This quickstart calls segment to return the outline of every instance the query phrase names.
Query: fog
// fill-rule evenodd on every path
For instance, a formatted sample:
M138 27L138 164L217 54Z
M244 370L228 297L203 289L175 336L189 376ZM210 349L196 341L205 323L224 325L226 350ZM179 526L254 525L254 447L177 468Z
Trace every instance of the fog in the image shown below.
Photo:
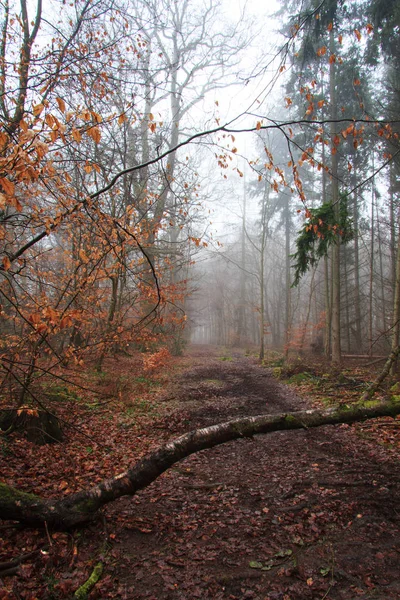
M281 3L194 1L83 2L67 3L53 0L41 15L41 3L14 2L3 14L2 108L4 163L1 194L3 257L4 340L12 352L32 352L26 323L36 332L44 331L59 363L64 352L79 361L93 350L100 368L106 354L134 346L146 350L160 345L179 355L189 342L258 348L261 358L267 348L285 352L320 352L337 363L343 354L385 352L398 343L399 302L398 253L398 46L389 14L385 29L368 3L356 2L353 6Z

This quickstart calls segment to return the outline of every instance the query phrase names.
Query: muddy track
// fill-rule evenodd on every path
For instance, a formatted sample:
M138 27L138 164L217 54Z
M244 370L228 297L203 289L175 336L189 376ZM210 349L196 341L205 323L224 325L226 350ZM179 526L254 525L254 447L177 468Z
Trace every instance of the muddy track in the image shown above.
M299 410L306 407L306 403L289 388L272 377L271 370L260 367L254 358L250 358L238 353L232 355L219 357L215 356L211 359L209 353L205 359L200 351L195 357L201 360L201 364L185 371L177 386L176 396L181 402L183 407L189 411L191 425L195 428L243 416L249 416L267 413L276 413Z
M180 463L132 500L122 500L109 510L109 517L121 520L121 532L113 549L114 563L110 565L117 598L161 600L219 599L298 600L311 598L329 600L374 599L400 599L400 467L398 455L359 437L354 427L329 426L315 430L277 433L229 443L197 454ZM177 382L165 393L175 398L185 415L185 430L240 416L300 409L307 406L307 401L273 379L270 373L257 365L255 360L239 355L223 360L208 349L193 352Z

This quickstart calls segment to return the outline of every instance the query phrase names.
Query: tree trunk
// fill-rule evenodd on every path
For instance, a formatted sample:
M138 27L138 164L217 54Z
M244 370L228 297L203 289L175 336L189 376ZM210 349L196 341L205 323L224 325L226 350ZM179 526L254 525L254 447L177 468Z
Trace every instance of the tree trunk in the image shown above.
M145 488L176 463L192 454L236 439L278 431L317 427L330 424L351 423L381 416L394 416L400 413L400 402L394 402L377 403L367 406L361 403L349 407L345 405L340 407L323 410L308 410L291 413L255 416L234 420L189 432L155 450L144 457L129 470L111 479L104 481L90 489L69 495L61 499L44 499L29 493L19 491L3 483L0 484L0 513L3 519L14 520L32 526L44 525L60 528L69 528L86 523L94 519L96 513L102 506L123 496L132 496L140 490Z
M22 431L30 442L41 445L63 441L63 435L58 417L44 410L40 410L27 406L18 409L12 408L0 410L0 430L6 435L15 431Z
M361 399L363 401L369 400L375 393L384 380L388 375L391 369L396 362L398 358L400 351L400 346L398 346L393 348L389 356L386 361L384 366L381 372L378 376L374 382L372 382L366 391L363 395Z
M355 322L355 345L357 349L361 349L363 346L362 339L361 326L362 324L360 292L360 271L359 248L359 225L358 194L357 188L354 193L353 202L353 217L354 239L354 300ZM357 174L357 161L354 160L355 175L354 176L354 187L358 184Z
M332 363L339 366L341 362L340 309L340 235L338 226L336 233L336 238L335 242L332 246L332 304L331 308L332 312L331 332L332 354ZM339 225L340 221L340 207L339 190L338 167L338 155L335 140L337 136L337 126L335 121L337 120L336 83L335 63L331 61L329 69L330 89L331 119L330 132L332 151L331 173L332 179L331 187L332 193L332 203L337 224ZM333 56L335 52L334 33L333 28L330 32L330 51Z
M243 185L243 205L241 241L241 264L240 277L239 300L239 304L237 310L237 320L236 343L240 348L243 344L247 334L246 311L246 275L245 271L246 267L246 198L245 179Z
M396 269L396 276L394 290L393 324L392 333L392 353L395 352L399 345L400 341L400 244L398 244L397 254ZM392 375L395 375L398 369L398 356L396 355L394 360L391 365L391 371Z
M373 335L374 337L373 324L374 317L373 310L373 302L374 280L375 260L374 256L375 248L375 183L373 177L372 182L371 213L371 234L370 257L369 282L369 306L368 313L369 317L368 324L369 350L369 355L372 356L373 352ZM372 167L374 171L374 159L372 153Z
M290 228L291 222L289 206L289 200L286 201L284 215L285 223L285 320L284 329L285 341L284 346L285 350L285 360L288 360L288 355L290 339L291 321L291 278L290 239Z

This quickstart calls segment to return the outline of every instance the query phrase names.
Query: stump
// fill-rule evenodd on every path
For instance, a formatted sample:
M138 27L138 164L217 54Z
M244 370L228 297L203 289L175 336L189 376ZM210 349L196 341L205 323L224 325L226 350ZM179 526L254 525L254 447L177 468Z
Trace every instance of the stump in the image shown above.
M24 433L26 437L29 441L39 445L60 442L64 439L59 420L56 416L44 410L40 410L30 407L25 406L17 409L13 408L4 409L0 410L0 429L4 432L20 431Z

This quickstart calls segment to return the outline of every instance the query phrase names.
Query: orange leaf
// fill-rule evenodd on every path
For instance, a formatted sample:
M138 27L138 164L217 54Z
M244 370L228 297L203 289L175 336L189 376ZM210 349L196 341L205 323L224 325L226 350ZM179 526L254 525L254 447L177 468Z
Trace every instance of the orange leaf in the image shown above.
M33 113L35 117L38 117L40 115L44 108L44 105L41 103L38 104L33 106Z
M74 140L78 143L80 143L82 138L79 130L74 128L73 130L72 128L71 134Z
M48 321L50 321L54 323L58 320L58 313L51 307L46 307L43 312L44 316L50 320Z
M314 106L312 102L308 105L308 106L305 114L307 115L312 114L312 113L314 110Z
M13 207L14 206L18 213L22 211L22 206L18 199L16 197L12 197L11 199L10 197L10 203Z
M87 130L87 135L92 138L95 143L99 143L101 139L101 133L99 128L97 127L91 127L91 128Z
M320 57L325 55L327 51L326 45L322 47L317 50L317 55L320 56Z
M336 62L336 55L334 54L332 54L329 59L329 63L332 64Z
M321 100L319 101L318 102L318 107L321 108L324 106L325 102L325 100Z
M101 115L100 115L94 111L91 111L91 114L93 118L97 123L101 123L102 122L102 118Z
M333 23L331 22L330 22L327 28L328 31L331 31L333 27Z
M60 322L60 329L62 329L66 327L69 327L72 323L72 319L70 316L66 316L62 318Z
M8 135L1 131L0 132L0 147L4 147L8 142Z
M338 37L339 44L342 44L343 37L341 33Z
M37 418L38 414L39 414L37 409L34 409L27 406L21 406L17 411L17 416L19 416L24 413L26 413L27 415L36 416Z
M41 321L41 315L38 313L33 313L28 317L28 321L34 325L38 325Z
M6 194L11 195L14 193L14 189L15 189L14 183L9 180L6 178L1 178L0 180L0 184L5 192Z
M11 262L8 256L4 256L2 260L3 268L6 272L7 271L9 270L11 266Z
M373 32L374 28L372 24L368 23L366 26L367 33L370 34Z
M56 97L56 99L58 106L59 110L63 113L65 113L66 107L64 100L58 97Z
M54 126L56 122L55 119L52 114L48 113L47 113L45 117L45 121L49 127L53 127Z
M361 34L359 30L356 29L355 28L354 33L356 36L358 41L362 40L361 39Z
M256 125L256 130L260 130L261 128L261 123L259 120Z

